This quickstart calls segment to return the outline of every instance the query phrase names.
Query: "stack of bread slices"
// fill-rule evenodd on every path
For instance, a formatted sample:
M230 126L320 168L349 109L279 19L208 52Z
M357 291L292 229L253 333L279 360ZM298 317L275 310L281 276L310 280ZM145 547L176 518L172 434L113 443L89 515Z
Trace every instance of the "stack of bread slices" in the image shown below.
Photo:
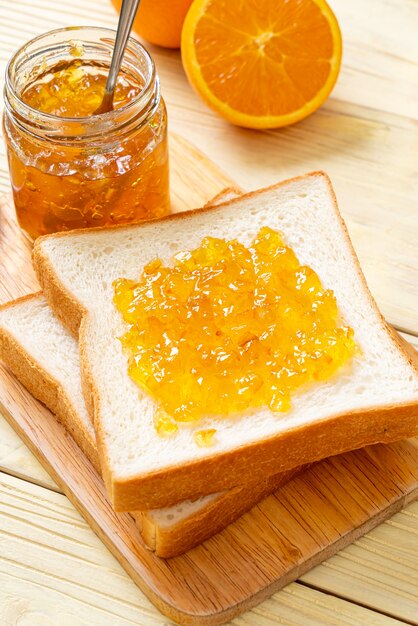
M33 262L43 291L9 303L0 308L0 355L19 380L56 415L103 478L114 510L132 512L147 546L163 558L178 555L217 532L313 462L370 444L392 442L418 433L418 371L391 328L386 324L369 292L343 222L328 178L323 173L313 173L234 198L229 191L210 207L146 223L120 227L75 231L40 237L34 244ZM250 243L263 225L281 232L301 262L314 269L326 289L333 289L343 321L353 329L360 348L349 368L340 370L331 379L316 383L295 393L290 410L279 417L266 407L230 419L202 416L198 428L217 428L216 442L208 447L195 446L192 427L181 428L174 438L160 438L153 425L154 400L132 382L119 338L126 327L113 303L113 282L120 277L137 280L146 264L157 258L168 264L175 253L196 248L206 235Z

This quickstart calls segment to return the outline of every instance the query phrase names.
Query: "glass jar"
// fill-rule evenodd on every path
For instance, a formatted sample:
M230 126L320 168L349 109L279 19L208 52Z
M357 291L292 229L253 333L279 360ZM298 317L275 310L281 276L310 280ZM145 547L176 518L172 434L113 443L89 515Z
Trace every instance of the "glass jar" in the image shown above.
M127 223L163 216L169 212L169 189L166 109L160 94L159 81L152 58L137 41L130 39L125 54L118 80L125 81L125 99L110 112L96 115L84 113L85 98L93 97L92 114L101 99L93 88L93 76L104 83L110 63L116 33L109 29L81 27L55 30L34 39L21 48L10 61L6 71L5 106L3 121L15 207L20 226L32 237L61 230ZM64 76L66 96L78 98L77 115L71 109L71 116L62 115L55 105L55 93L61 99ZM76 83L81 76L84 81L89 72L87 83Z

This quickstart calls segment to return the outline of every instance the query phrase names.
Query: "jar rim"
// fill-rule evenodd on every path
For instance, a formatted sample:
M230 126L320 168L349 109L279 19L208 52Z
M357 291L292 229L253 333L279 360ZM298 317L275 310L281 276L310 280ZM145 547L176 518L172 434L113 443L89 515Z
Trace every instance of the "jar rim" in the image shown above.
M144 85L137 96L125 104L108 112L104 113L81 117L59 116L41 111L23 101L17 88L16 74L24 63L45 55L53 39L63 34L69 37L56 44L62 46L74 44L74 40L83 45L87 43L83 36L89 33L97 36L98 40L95 45L101 45L104 49L111 44L112 51L117 30L94 26L75 26L55 29L43 33L28 41L15 52L6 66L5 79L5 104L9 112L18 111L20 119L57 131L59 127L66 127L67 131L73 126L79 127L83 125L85 131L84 136L89 135L89 126L95 134L109 128L119 127L129 122L142 111L147 113L156 91L159 99L159 83L152 57L143 45L132 37L129 37L121 67L127 64L127 53L145 63L146 74L144 78ZM41 42L45 42L44 46L37 47Z

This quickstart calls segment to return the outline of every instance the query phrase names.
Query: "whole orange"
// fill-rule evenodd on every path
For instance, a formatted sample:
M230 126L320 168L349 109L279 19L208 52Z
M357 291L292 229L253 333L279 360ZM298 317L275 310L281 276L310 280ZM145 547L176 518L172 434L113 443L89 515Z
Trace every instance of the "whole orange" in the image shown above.
M148 42L161 46L169 48L179 48L181 41L181 33L184 19L193 0L141 0L137 14L133 26L134 31ZM123 0L111 0L116 9L119 11Z

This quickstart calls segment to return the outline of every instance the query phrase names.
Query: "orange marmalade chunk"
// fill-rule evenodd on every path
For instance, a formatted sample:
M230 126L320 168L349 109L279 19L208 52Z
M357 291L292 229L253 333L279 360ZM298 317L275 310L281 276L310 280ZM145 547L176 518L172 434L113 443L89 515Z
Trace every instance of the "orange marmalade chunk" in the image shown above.
M206 237L194 251L176 254L173 266L166 266L159 260L154 260L145 267L138 282L121 278L114 282L114 301L129 329L120 339L129 360L128 371L135 383L151 395L168 420L179 422L195 421L204 416L226 416L264 406L279 412L287 411L291 405L291 394L308 383L327 379L357 351L352 329L340 323L336 300L332 291L324 289L318 276L310 267L300 264L293 250L285 244L280 233L263 226L248 248L238 241ZM199 445L210 445L214 432L201 431L197 437ZM168 431L173 431L172 423L168 421Z
M213 442L214 436L216 433L216 429L208 429L204 430L200 430L194 433L194 439L199 447L209 447Z
M93 114L100 105L104 95L108 69L97 64L89 63L82 59L76 59L69 62L63 62L48 70L25 88L22 93L22 98L25 103L42 112L62 117L87 117ZM143 86L121 70L118 77L113 104L115 109L125 105L138 96Z

